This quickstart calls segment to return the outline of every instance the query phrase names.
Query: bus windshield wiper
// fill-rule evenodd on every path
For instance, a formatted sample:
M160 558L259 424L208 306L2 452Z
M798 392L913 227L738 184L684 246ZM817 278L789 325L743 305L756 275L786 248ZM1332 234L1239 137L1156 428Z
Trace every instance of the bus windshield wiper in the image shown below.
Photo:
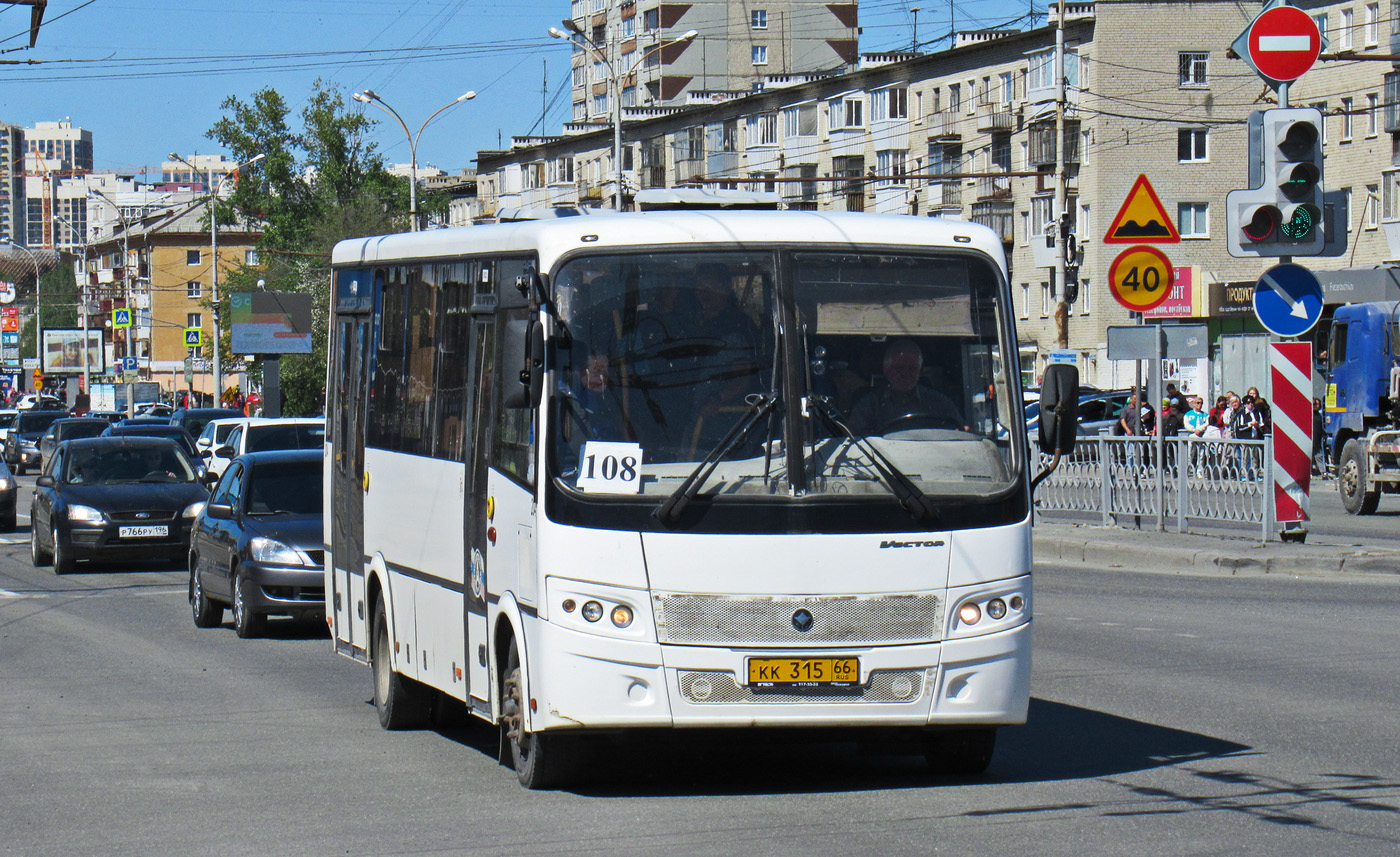
M655 517L664 524L670 524L678 518L704 482L727 454L742 443L759 420L775 406L778 401L777 394L753 394L745 398L749 406L720 441L701 461L677 489L654 512Z
M939 516L936 505L897 465L870 443L856 434L845 421L844 416L828 398L814 395L808 400L816 405L816 410L834 427L838 430L866 455L874 468L905 510L917 521L924 523L935 521Z

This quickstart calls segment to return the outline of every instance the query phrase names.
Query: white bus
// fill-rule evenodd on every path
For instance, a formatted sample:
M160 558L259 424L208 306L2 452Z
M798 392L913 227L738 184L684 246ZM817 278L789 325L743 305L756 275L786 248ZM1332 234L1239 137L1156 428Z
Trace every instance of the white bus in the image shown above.
M526 787L544 787L569 775L582 733L646 728L824 726L877 729L906 736L939 772L979 772L989 763L998 726L1025 722L1030 684L1031 591L1030 466L1003 249L994 232L967 222L899 216L794 212L669 212L607 215L442 230L343 241L336 246L328 410L326 608L336 651L372 666L375 706L385 729L422 726L436 701L453 698L502 731L502 751Z

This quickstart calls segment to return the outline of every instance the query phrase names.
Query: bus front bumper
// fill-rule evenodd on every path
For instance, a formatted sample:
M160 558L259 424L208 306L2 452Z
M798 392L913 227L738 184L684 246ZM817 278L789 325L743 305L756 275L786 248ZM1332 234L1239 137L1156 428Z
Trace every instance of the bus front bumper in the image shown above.
M530 729L685 727L1010 725L1024 723L1030 696L1030 622L995 633L928 644L795 651L664 645L581 633L541 620L532 623L533 652L551 652L551 657L529 657L529 695L537 704ZM853 687L749 687L745 677L749 657L858 657L861 677Z

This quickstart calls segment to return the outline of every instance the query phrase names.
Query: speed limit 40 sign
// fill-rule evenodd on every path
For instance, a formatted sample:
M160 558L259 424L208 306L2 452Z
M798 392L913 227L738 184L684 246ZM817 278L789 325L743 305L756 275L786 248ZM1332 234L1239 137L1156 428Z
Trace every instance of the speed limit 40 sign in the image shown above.
M1112 295L1119 304L1132 311L1145 312L1157 307L1170 296L1173 277L1173 267L1165 253L1151 245L1136 245L1126 249L1115 258L1109 270L1109 284Z

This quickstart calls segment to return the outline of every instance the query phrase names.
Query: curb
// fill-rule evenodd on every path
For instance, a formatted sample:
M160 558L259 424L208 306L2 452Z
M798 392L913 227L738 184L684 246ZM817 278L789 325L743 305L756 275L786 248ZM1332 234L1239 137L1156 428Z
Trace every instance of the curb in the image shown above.
M1208 549L1129 545L1111 541L1079 540L1049 536L1037 536L1032 540L1036 562L1058 562L1108 570L1133 567L1170 573L1207 572L1230 574L1282 573L1287 574L1400 574L1400 551L1382 550L1341 550L1324 554L1313 552L1304 554L1251 556L1228 555L1217 549Z

